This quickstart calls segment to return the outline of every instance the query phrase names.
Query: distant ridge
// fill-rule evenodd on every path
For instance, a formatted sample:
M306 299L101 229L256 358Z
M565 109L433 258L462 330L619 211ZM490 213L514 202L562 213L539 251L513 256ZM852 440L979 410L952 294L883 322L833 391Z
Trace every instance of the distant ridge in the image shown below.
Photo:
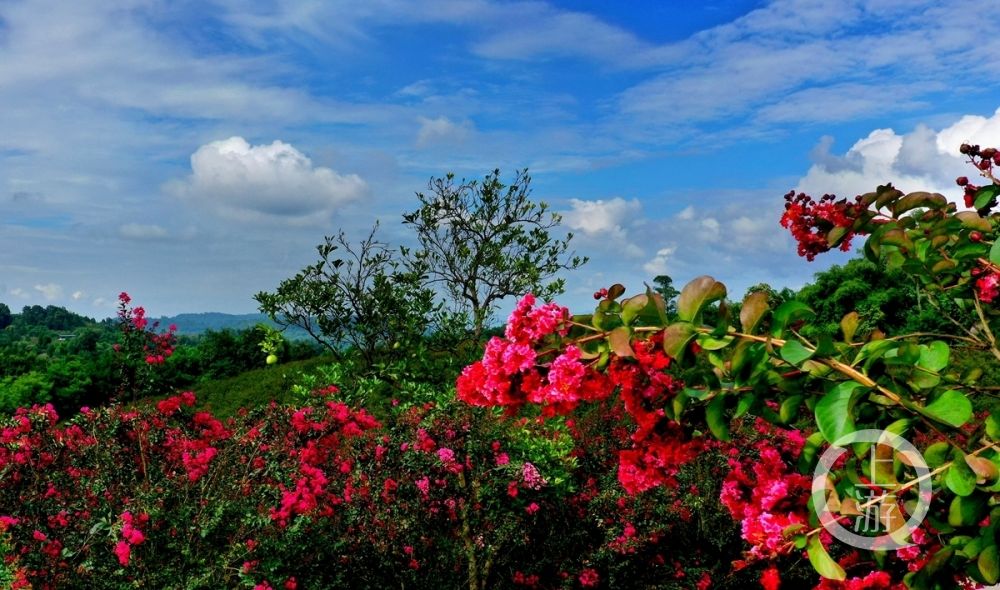
M178 335L191 335L200 334L208 330L219 331L226 329L239 331L252 328L261 322L280 330L280 327L263 314L230 314L219 312L205 312L201 313L184 313L173 316L162 316L156 319L162 329L172 324L176 324ZM283 334L286 338L296 340L313 338L304 330L293 326L284 330Z

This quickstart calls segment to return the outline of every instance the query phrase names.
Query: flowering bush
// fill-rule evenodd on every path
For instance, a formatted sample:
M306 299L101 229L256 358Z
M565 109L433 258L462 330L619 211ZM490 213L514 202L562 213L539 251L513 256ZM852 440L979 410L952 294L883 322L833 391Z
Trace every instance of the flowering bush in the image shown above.
M996 151L963 145L963 152L992 184L978 187L961 178L966 204L977 210L960 212L942 195L922 192L905 194L889 185L850 201L827 194L817 202L807 195L789 193L782 221L799 243L799 253L809 259L836 246L847 250L853 235L868 235L864 251L869 258L912 275L922 286L929 303L945 311L946 304L975 309L977 324L966 327L954 318L960 337L916 334L886 338L876 331L865 341L856 340L858 313L845 315L836 338L823 332L814 342L802 336L814 312L795 299L770 310L766 293L751 293L742 303L734 326L727 313L725 285L710 277L699 277L685 287L678 298L676 317L667 317L664 299L652 291L621 300L625 290L620 284L598 292L599 304L592 314L575 316L551 302L537 308L529 295L514 310L504 337L491 340L481 361L467 368L457 382L458 396L466 402L547 417L569 414L581 403L610 403L630 416L632 432L618 454L618 478L625 489L634 494L661 486L677 488L676 473L711 445L702 432L710 432L718 441L731 441L730 422L752 412L775 426L803 420L808 432L774 434L750 464L737 452L721 498L742 527L742 536L751 546L747 560L772 560L803 550L822 579L819 588L923 588L997 582L1000 577L996 530L1000 514L1000 421L986 412L973 415L976 371L960 374L951 370L952 342L989 351L1000 360L994 333L1000 311L992 306L1000 284L1000 241L995 238L1000 215L993 213L1000 187L991 169L1000 162ZM931 472L920 476L911 457L896 452L878 475L888 477L896 493L876 519L893 542L851 551L827 535L827 525L847 522L874 506L876 499L862 503L847 497L855 485L875 486L876 472L859 470L858 459L838 462L825 480L832 521L809 509L811 478L806 477L823 447L863 429L882 430L920 440ZM913 514L921 504L929 510L924 528L904 525L901 514ZM777 568L767 568L760 582L767 589L781 583ZM703 324L709 306L721 301L715 325ZM854 451L877 464L876 445ZM920 482L930 479L934 493L918 490Z
M997 530L1000 522L1000 422L977 397L976 367L958 372L953 361L963 348L984 350L998 359L1000 252L996 151L963 145L964 153L990 183L980 186L959 177L969 211L961 211L940 194L900 192L889 185L851 200L790 194L783 220L808 259L864 235L866 256L919 280L925 300L955 325L958 334L859 335L857 313L847 313L837 334L809 329L813 311L795 299L771 308L766 292L753 292L730 314L723 283L701 276L682 289L673 314L653 290L626 298L621 284L598 291L595 312L581 316L527 294L517 305L502 335L487 342L482 358L463 369L453 391L410 381L411 371L385 364L392 376L356 378L347 392L315 381L299 389L299 403L244 410L226 421L197 408L193 392L87 410L61 423L52 406L23 407L0 423L0 582L16 587L330 588L355 587L577 588L642 586L704 590L708 588L933 589L996 583L1000 577ZM172 329L160 334L124 292L119 299L121 394L142 397L158 392L156 372L174 348ZM914 454L854 444L817 481L811 475L821 453L845 437L868 428L905 436L915 442L930 469L922 476ZM852 496L857 485L881 492L890 484L895 492L876 512L872 547L846 546L830 534L830 525L867 517L875 501ZM913 514L920 504L928 509L921 522L903 527L899 514ZM952 318L950 308L970 313Z
M121 292L118 298L119 304L117 317L120 336L120 341L114 348L119 376L116 397L132 399L163 393L157 370L174 353L176 325L170 325L166 331L158 332L159 322L149 323L144 307L131 305L131 297L125 292Z

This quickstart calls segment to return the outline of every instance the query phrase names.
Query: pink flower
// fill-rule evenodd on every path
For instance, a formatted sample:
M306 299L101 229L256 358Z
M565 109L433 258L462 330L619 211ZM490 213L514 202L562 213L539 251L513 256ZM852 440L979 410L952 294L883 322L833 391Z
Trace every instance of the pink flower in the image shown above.
M429 478L425 476L422 478L415 481L415 485L421 493L421 495L425 498L429 495L430 483Z
M586 588L596 587L598 584L600 579L597 571L591 568L588 568L581 571L578 578L581 585Z
M537 490L541 489L547 483L538 470L531 462L525 462L522 466L522 479L526 487L530 489Z
M536 309L534 307L536 300L533 294L528 293L518 303L508 319L505 335L507 339L532 344L536 343L545 337L558 331L564 335L568 328L565 322L569 316L569 310L554 303L547 303Z
M445 447L438 448L437 454L440 461L448 465L455 463L455 455L453 450Z
M127 541L121 540L115 545L114 552L121 566L127 566L130 560L131 546Z
M540 510L540 508L538 504L534 502L532 502L525 508L526 512L530 515L534 514Z
M985 303L992 303L995 298L1000 294L1000 275L994 272L990 272L977 280L975 284L978 298Z

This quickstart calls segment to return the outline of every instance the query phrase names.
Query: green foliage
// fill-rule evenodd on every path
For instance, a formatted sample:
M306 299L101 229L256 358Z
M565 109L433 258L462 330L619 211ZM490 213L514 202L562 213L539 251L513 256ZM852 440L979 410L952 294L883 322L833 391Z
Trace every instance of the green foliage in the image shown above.
M499 169L480 180L456 182L452 174L430 180L427 193L416 193L421 207L403 216L404 223L414 228L421 248L412 254L411 264L427 275L431 285L439 285L447 292L457 311L468 312L472 319L474 340L478 340L501 299L531 292L545 300L563 291L563 279L550 280L558 271L579 268L587 259L567 254L572 233L561 239L553 238L550 233L560 222L560 216L549 211L545 202L534 203L531 199L530 177L526 170L517 171L509 185L501 182Z
M670 315L676 314L676 299L680 292L673 284L673 279L667 275L659 275L653 278L654 290L663 298L666 307L665 312Z
M309 359L289 362L250 370L237 375L213 380L201 381L194 385L197 392L199 407L211 410L215 414L222 417L234 416L241 408L255 408L267 405L273 401L280 403L290 403L297 399L292 387L301 380L303 374L311 374L330 364L331 356L319 356ZM318 387L320 381L314 381Z
M377 223L369 235L356 246L350 245L344 232L340 232L337 237L328 237L317 248L320 258L316 263L305 268L292 278L282 281L275 292L261 292L254 296L262 312L281 325L297 325L305 330L337 357L343 357L346 347L350 346L370 365L380 359L400 356L400 348L415 345L430 328L435 307L433 292L423 285L420 274L404 267L387 245L375 239ZM334 257L342 249L343 257Z

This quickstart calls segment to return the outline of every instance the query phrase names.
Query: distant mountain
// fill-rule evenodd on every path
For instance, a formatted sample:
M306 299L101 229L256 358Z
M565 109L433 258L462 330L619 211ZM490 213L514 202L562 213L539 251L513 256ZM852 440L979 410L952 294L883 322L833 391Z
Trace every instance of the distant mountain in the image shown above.
M190 335L199 334L209 330L220 331L225 329L236 330L250 329L261 323L280 329L280 327L263 314L230 314L218 312L206 312L204 313L185 313L174 316L163 316L157 319L162 329L174 323L178 329L177 333L183 335ZM282 333L286 338L295 340L312 338L304 329L296 327L289 327Z

